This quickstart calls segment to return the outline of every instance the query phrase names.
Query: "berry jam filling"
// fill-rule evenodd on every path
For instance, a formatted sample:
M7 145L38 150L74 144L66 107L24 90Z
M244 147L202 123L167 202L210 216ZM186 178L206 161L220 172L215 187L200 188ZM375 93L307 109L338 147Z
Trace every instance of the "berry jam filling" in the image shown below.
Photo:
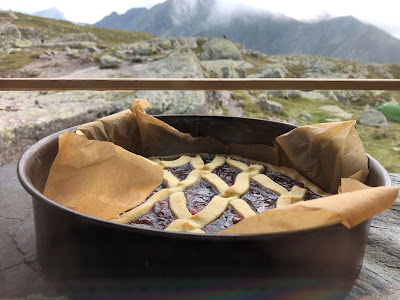
M169 200L164 200L154 204L152 210L135 221L131 222L130 224L140 225L138 227L147 228L159 229L161 230L165 229L170 223L176 219L172 213L169 207Z
M202 230L206 233L209 234L214 234L226 229L230 227L238 222L243 219L235 212L236 211L232 208L233 207L229 205L228 207L219 218L205 226Z
M206 207L213 197L220 193L210 184L203 180L199 180L196 184L183 191L187 200L187 207L192 215L197 214ZM163 230L173 221L176 219L170 209L168 199L154 204L151 211L130 224L145 228L150 228ZM254 212L259 213L276 207L276 202L279 197L279 195L269 190L251 179L248 192L240 198L247 202ZM242 219L230 205L228 207L218 219L205 226L202 230L209 234L215 234L237 223ZM267 168L262 173L290 191L294 185L307 189L304 201L321 197L310 190L301 182ZM243 171L225 164L216 168L212 171L230 186L234 185L237 175ZM189 173L193 170L189 162L182 166L174 168L167 168L171 173L181 181L186 179ZM163 183L154 190L146 199L142 204L157 192L168 187ZM201 157L205 164L212 162L215 156L213 155L205 155ZM250 163L243 162L247 165Z
M189 211L193 215L199 212L205 208L214 196L220 193L216 190L213 186L207 182L203 180L199 180L195 185L184 191L187 201L187 207Z
M215 157L216 156L208 155L204 155L206 156L201 156L202 160L203 160L204 164L208 164L208 163L212 162Z
M186 179L189 173L193 170L189 162L186 164L179 167L173 168L167 168L168 172L169 171L176 177L181 181Z
M238 174L242 172L242 170L234 168L226 164L223 165L218 167L214 169L213 173L214 173L220 177L223 180L230 186L231 186L235 183L236 177Z
M304 198L305 201L320 198L322 197L314 193L305 185L301 182L279 173L272 170L268 168L266 168L263 173L264 174L277 183L286 188L286 189L290 191L294 185L298 186L298 187L306 189L307 191Z
M245 200L249 205L256 213L260 213L266 210L271 209L276 207L276 202L279 197L279 195L267 189L261 185L252 180L251 179L249 191L240 198Z
M143 204L144 203L156 193L161 190L167 188L167 186L163 183L160 185L152 191L150 195L143 201L137 206L139 206ZM118 215L120 216L129 211L133 209L129 209L124 212Z

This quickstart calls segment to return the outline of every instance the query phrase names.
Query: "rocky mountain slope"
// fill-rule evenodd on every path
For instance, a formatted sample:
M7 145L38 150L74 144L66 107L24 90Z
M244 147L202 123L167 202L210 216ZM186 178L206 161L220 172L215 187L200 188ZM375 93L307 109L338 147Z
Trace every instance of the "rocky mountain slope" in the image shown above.
M249 48L271 55L300 54L309 54L355 60L359 62L382 63L400 63L400 40L374 26L363 23L353 17L340 17L313 23L304 23L288 17L254 9L244 5L234 8L222 5L221 3L228 3L217 0L168 0L149 9L143 8L134 8L121 15L114 12L93 25L100 27L141 31L164 37L194 36L213 37L221 37L226 36L231 40L242 44Z
M0 74L4 77L135 78L286 78L292 77L307 78L313 77L336 78L400 78L400 66L392 64L361 64L354 61L307 55L267 55L226 39L216 38L211 39L199 37L159 38L141 33L77 26L67 22L26 16L1 12L0 17L8 21L0 23L0 36L2 40L0 52ZM63 92L54 91L50 92L0 92L0 163L17 160L26 147L42 137L60 129L80 124L126 108L134 97L148 99L152 106L150 114L211 114L265 118L302 125L312 123L340 120L358 119L366 104L373 106L383 102L400 100L399 92L369 91L169 91L101 92L79 91ZM390 140L379 142L380 147L386 142L388 151L398 147L399 129L395 123L391 128L371 129L360 128L365 138L391 136ZM374 150L376 143L370 143L370 152L375 158L382 151ZM393 158L392 167L400 163L389 153L382 155ZM52 22L50 27L47 22Z

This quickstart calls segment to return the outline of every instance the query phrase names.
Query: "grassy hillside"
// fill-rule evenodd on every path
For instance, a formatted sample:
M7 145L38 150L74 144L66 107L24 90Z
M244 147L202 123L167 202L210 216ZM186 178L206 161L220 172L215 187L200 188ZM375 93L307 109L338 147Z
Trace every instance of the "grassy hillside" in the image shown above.
M153 38L154 35L147 33L137 32L124 30L108 29L89 26L80 26L67 21L32 16L19 13L15 13L18 18L16 19L12 18L8 13L3 11L4 12L0 12L0 23L11 23L17 25L17 26L37 28L43 31L50 40L64 34L75 33L85 33L89 32L94 34L99 38L100 38L105 45L110 47L122 43L132 43Z

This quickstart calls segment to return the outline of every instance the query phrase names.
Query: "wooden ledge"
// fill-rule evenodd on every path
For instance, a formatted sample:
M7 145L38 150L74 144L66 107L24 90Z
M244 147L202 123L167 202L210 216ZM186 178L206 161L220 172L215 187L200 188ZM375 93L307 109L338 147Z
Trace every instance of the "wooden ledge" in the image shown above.
M0 91L31 91L54 90L97 90L101 91L110 90L400 90L400 79L326 79L320 78L316 79L302 78L266 79L262 78L250 79L211 79L207 78L191 79L164 78L160 79L151 78L147 79L125 78L121 79L113 78L96 79L40 78L0 78Z

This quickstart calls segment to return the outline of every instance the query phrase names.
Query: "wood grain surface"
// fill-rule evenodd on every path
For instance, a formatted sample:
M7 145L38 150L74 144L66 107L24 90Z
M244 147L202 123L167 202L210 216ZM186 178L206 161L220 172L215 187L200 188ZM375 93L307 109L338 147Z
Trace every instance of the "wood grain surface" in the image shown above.
M261 78L251 79L230 79L196 78L185 79L173 78L150 78L146 79L130 78L79 79L57 78L0 78L0 91L7 91L11 90L18 91L59 90L168 90L400 90L400 79L346 79L304 78L265 79Z

